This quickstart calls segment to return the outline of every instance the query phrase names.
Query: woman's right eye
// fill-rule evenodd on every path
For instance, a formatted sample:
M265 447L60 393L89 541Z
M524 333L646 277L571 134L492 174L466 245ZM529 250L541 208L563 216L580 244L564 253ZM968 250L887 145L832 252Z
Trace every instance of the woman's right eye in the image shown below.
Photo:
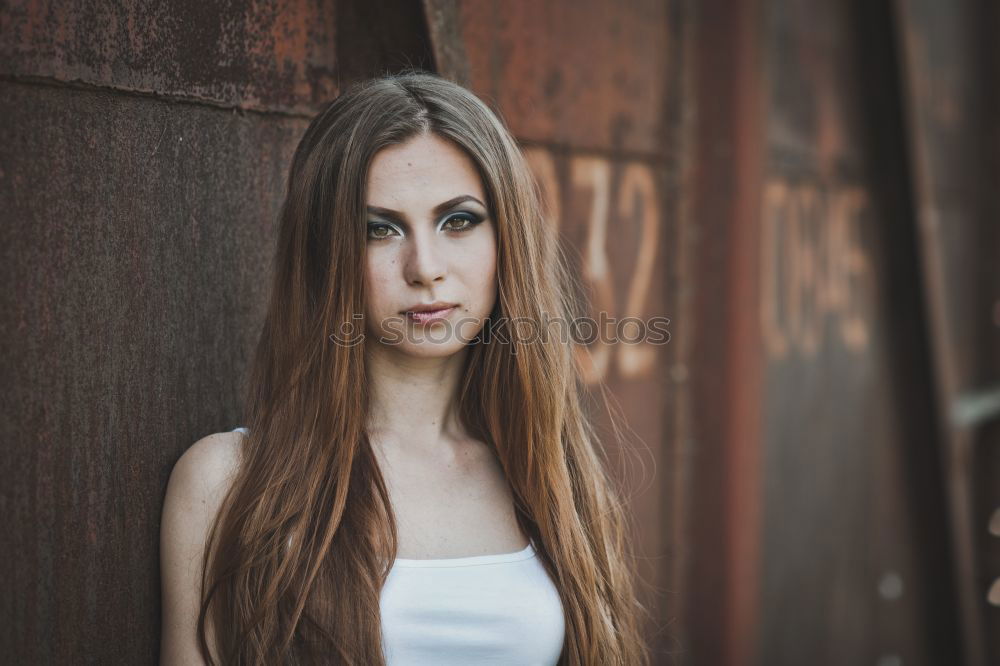
M368 224L368 238L375 240L382 240L391 236L394 230L390 225L382 223L377 223L373 222Z

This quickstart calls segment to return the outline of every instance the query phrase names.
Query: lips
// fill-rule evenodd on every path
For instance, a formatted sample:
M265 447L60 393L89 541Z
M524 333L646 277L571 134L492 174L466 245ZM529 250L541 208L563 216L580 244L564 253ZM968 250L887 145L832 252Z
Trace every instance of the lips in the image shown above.
M416 306L409 310L402 312L410 322L421 324L445 320L449 316L457 309L457 305L453 304L434 304L426 306Z
M438 302L416 304L401 311L401 314L417 313L442 311L456 307L457 304L449 302L437 301Z

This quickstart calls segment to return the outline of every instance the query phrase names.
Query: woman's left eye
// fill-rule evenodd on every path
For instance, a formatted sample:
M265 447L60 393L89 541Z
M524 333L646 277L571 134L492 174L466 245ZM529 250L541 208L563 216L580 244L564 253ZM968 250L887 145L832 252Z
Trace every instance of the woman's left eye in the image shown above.
M446 228L453 231L467 231L482 221L479 217L471 214L460 214L449 217L444 223ZM457 221L462 224L451 226L447 226L454 221Z

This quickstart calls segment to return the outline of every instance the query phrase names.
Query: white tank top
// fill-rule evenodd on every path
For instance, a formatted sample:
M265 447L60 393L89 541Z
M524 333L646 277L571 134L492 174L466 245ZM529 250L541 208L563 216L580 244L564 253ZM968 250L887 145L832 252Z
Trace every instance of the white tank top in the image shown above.
M519 552L440 559L396 559L381 592L382 646L388 666L462 666L484 664L500 666L556 666L562 652L565 633L564 612L558 592L536 553L534 542ZM233 430L247 433L248 429L241 427Z

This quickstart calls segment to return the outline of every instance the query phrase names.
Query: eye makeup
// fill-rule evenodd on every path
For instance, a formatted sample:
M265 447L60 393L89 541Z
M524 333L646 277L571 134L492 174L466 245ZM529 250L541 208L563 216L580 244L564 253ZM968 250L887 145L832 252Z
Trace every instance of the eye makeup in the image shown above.
M473 211L456 211L446 216L438 225L438 229L457 234L465 233L484 221L485 217ZM390 238L394 235L402 236L403 232L399 224L385 221L369 220L367 226L369 240L380 241Z
M383 222L373 221L369 221L367 224L367 237L369 240L380 241L392 237L394 230L397 235L402 235L398 228L391 224ZM382 230L387 230L383 233L377 234L376 231L380 231Z

